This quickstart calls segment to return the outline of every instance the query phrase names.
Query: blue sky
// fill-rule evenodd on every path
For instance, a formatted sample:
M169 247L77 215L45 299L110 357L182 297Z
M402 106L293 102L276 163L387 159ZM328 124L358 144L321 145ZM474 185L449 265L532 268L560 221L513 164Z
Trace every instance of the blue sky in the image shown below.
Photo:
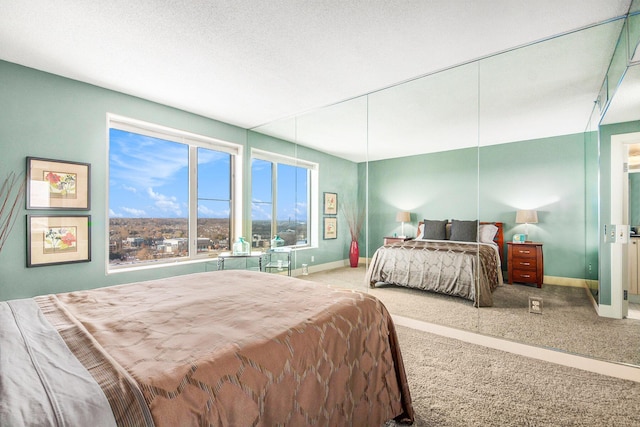
M114 218L186 218L188 214L188 146L186 145L110 128L109 172L110 176L109 203L109 217ZM231 155L199 147L198 156L199 218L224 218L229 216L229 200ZM278 170L278 219L306 218L306 193L295 187L306 187L306 174L298 168L281 164ZM270 171L267 162L258 162L253 168L254 180L253 201L271 200ZM254 203L252 209L254 219L270 219L270 214L264 205ZM297 174L298 185L295 184Z

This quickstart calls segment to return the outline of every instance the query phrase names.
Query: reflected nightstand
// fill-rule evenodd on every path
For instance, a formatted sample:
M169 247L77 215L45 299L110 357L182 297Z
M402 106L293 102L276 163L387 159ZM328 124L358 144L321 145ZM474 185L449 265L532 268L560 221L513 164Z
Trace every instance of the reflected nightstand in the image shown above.
M542 243L534 242L530 242L518 243L508 242L508 257L507 262L508 266L508 281L510 285L514 282L525 283L535 283L540 289L543 282L544 269L543 260Z

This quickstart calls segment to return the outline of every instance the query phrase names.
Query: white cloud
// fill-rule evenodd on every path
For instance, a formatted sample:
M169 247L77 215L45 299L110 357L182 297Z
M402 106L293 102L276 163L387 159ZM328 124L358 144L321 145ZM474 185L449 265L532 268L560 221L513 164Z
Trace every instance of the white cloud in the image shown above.
M155 206L161 210L166 212L169 211L174 213L178 216L182 216L182 211L176 197L172 196L168 196L158 193L154 192L152 188L148 188L147 193L151 199L155 201Z
M120 131L116 131L111 133L110 142L110 176L114 182L127 182L131 186L141 189L151 187L158 187L176 180L178 175L183 174L185 178L188 165L188 145L173 143L142 135Z
M298 217L302 215L307 213L307 203L305 202L298 202L297 204L296 202L295 212Z
M124 207L120 207L122 208L120 209L130 215L128 216L135 217L145 217L147 213L143 210L132 208ZM121 216L123 215L118 215Z
M115 213L116 212L111 209L109 209L109 217L112 218L117 218L124 217L122 216L124 215Z
M271 205L264 204L260 204L252 203L252 215L254 219L263 220L267 220L271 218Z
M231 212L227 209L215 210L203 205L198 205L198 212L200 215L200 217L207 218L221 218L228 217Z

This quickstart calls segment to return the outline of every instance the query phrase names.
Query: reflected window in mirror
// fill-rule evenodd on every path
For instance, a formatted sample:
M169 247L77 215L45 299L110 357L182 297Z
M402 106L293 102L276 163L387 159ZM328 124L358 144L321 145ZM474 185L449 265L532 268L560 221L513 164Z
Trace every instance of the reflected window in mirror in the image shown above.
M251 164L252 207L251 220L252 244L254 248L269 248L271 240L276 236L284 242L283 246L290 247L303 247L312 245L311 239L312 209L316 207L309 200L317 200L317 186L312 185L316 179L317 164L258 150L253 150Z

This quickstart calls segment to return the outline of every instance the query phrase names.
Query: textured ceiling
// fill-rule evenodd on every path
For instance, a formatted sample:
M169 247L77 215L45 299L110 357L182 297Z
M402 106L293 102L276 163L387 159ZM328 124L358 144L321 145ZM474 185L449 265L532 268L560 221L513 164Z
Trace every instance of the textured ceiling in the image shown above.
M272 1L240 0L229 1L207 0L176 1L168 0L112 0L108 2L93 0L0 0L0 59L144 98L246 128L250 128L349 99L479 58L602 22L626 14L631 0L534 0L523 2L508 0L441 0L419 1L367 0ZM323 140L328 151L341 149Z

